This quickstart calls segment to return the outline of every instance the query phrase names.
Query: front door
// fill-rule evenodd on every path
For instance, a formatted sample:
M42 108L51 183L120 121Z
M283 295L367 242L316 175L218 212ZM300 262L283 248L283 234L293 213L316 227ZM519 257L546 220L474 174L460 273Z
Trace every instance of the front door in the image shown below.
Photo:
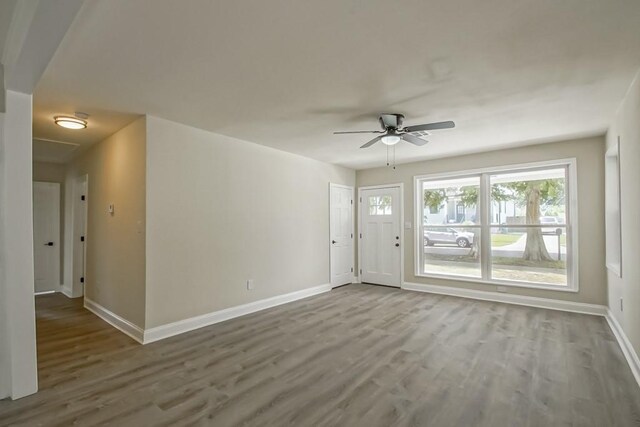
M390 187L386 188L365 189L360 192L361 202L361 220L359 230L361 234L361 282L366 283L377 284L397 287L401 287L401 235L400 216L401 196L399 187Z
M60 286L60 220L60 183L33 182L33 215L34 227L33 231L34 245L34 289L36 293L59 290Z
M331 283L332 287L352 283L354 274L353 273L354 254L353 243L353 188L334 184L330 184L330 222L331 258Z

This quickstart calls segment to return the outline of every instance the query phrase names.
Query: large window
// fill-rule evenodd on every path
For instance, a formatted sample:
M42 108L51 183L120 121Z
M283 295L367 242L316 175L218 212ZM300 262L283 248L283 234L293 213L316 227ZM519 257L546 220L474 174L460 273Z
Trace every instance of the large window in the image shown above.
M562 290L577 290L576 260L573 251L576 208L571 188L575 166L574 160L522 165L514 167L469 171L452 174L415 177L416 203L417 208L416 275L454 278L494 283L502 285L531 286Z

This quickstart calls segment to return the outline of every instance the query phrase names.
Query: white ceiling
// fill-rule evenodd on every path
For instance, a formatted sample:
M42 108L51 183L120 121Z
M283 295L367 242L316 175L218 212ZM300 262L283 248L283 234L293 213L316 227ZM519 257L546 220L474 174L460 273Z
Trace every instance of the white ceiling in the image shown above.
M371 0L243 0L234 2L203 0L86 0L34 93L34 137L88 144L100 140L145 113L333 163L359 168L384 165L385 147L381 144L360 151L368 135L332 136L334 130L378 129L377 115L382 112L404 112L407 124L454 119L458 128L432 135L430 144L419 148L402 143L397 146L397 161L407 161L605 132L640 63L640 0L409 0L393 1ZM77 133L53 126L52 115L77 111L91 113L89 129Z

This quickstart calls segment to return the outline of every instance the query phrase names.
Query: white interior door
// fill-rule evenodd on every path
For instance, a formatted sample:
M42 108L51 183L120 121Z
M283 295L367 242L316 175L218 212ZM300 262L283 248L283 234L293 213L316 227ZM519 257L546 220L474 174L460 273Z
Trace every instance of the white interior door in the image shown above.
M353 279L353 266L354 258L353 235L353 188L330 183L330 207L331 273L331 283L333 287L342 285L352 283Z
M365 189L360 192L360 206L361 210L359 231L361 235L361 279L362 283L368 283L399 287L401 283L401 226L400 221L401 195L399 187L390 187L386 188Z
M87 223L88 199L88 176L85 175L77 178L74 184L73 215L73 240L72 249L73 253L72 286L72 294L76 297L84 295L84 291L86 282L85 278L86 266Z
M33 214L34 228L33 232L34 244L34 289L36 293L59 290L60 286L60 186L60 183L34 182L33 187Z

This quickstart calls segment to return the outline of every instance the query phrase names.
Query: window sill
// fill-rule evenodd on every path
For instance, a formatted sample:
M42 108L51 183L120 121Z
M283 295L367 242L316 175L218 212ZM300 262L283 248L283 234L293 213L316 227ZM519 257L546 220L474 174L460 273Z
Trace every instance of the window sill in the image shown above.
M536 284L524 282L493 280L486 280L479 278L475 278L467 276L443 275L435 274L415 273L415 277L430 278L451 281L475 283L475 284L495 286L501 286L547 290L562 292L566 292L577 293L579 290L578 286L562 285L558 285Z

